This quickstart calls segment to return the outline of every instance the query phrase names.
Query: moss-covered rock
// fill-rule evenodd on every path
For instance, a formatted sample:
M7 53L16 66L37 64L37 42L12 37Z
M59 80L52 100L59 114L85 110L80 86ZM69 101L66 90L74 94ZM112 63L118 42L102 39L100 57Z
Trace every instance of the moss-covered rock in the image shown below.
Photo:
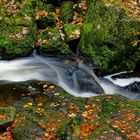
M40 32L39 37L39 39L40 43L39 41L40 51L41 53L50 54L63 54L61 55L71 54L71 52L68 47L65 43L61 38L60 33L58 29L54 27L55 28L49 28L45 30Z
M134 101L120 95L103 95L89 98L75 97L71 95L65 91L61 88L48 82L36 81L30 81L28 82L14 83L13 86L15 90L20 92L22 89L23 91L30 89L31 94L27 93L28 97L32 97L34 99L25 100L25 94L12 105L16 108L17 115L14 115L14 121L6 126L11 126L12 123L12 129L10 130L15 140L22 140L47 139L45 140L52 139L81 139L81 140L98 138L99 139L103 138L110 139L120 137L123 139L135 139L137 138L140 126L139 116L140 116L140 101ZM0 119L7 119L11 118L11 114L10 109L0 108ZM10 86L10 89L12 84L8 84L7 87ZM50 98L46 98L46 96Z
M0 24L0 35L1 33L0 40L0 48L1 52L0 52L2 59L12 59L18 57L26 56L32 53L34 46L35 43L36 27L34 16L34 12L31 1L25 2L27 3L20 2L16 2L12 5L6 1L0 3L0 11L2 14L1 13Z
M98 65L103 73L110 73L118 71L127 70L132 70L134 67L137 59L136 52L138 52L138 47L136 46L132 46L132 42L137 39L134 35L135 32L140 30L140 22L137 21L133 19L131 19L125 14L124 10L119 7L110 6L106 6L101 2L92 2L94 3L90 3L88 10L85 17L85 21L83 27L79 49L82 53L83 54L88 57L95 60Z
M59 6L64 2L69 0L42 0L45 2L49 4L51 4L57 7L58 6ZM75 3L79 2L81 0L70 0L73 1Z
M42 1L38 0L40 1L36 1L34 5L35 5L35 17L37 25L38 28L40 29L44 29L48 26L54 26L55 24L55 20L54 16L55 8L52 4L47 4L46 2Z
M36 1L35 1L34 5L36 9L36 11L40 10L43 11L44 10L48 12L54 12L55 10L55 9L54 5L50 4L48 4L44 1L40 0Z
M13 133L13 138L16 140L26 140L24 139L29 140L33 140L38 138L39 140L43 134L44 131L43 131L39 125L35 124L35 123L32 119L28 118L29 119L25 118L24 118L19 121L18 122L14 128Z
M111 96L110 95L100 96L92 98L84 98L74 97L62 90L58 93L60 94L51 92L50 96L51 100L47 103L46 108L41 111L35 107L31 106L26 109L19 110L20 117L13 130L13 134L15 139L24 138L31 140L36 138L44 138L49 139L49 137L61 139L79 139L83 140L85 139L102 138L103 135L106 139L110 139L116 137L121 137L127 139L129 139L132 133L136 133L139 129L140 124L139 123L139 114L140 116L139 107L139 102L133 101L119 95L115 95ZM133 135L133 138L136 138L136 135ZM127 130L129 126L130 131ZM54 89L56 88L58 87L54 87ZM123 123L123 128L122 126ZM122 132L123 129L123 134Z
M65 40L67 44L72 51L72 52L77 53L77 47L79 43L80 40L81 26L82 25L74 24L69 23L71 24L65 24L64 27Z
M16 109L14 107L10 107L4 108L0 107L0 131L5 131L7 127L11 125L13 121L16 114Z
M80 31L81 25L75 24L65 24L64 27L64 32L66 36L66 42L69 41L74 40L78 38L80 38Z
M72 21L73 17L73 11L74 13L73 7L74 3L70 1L65 1L67 2L63 2L63 3L60 10L60 19L65 23L70 23L68 22Z
M50 14L46 16L42 16L38 19L36 21L38 29L44 29L48 27L49 26L54 27L55 25L55 19L52 13L50 13Z

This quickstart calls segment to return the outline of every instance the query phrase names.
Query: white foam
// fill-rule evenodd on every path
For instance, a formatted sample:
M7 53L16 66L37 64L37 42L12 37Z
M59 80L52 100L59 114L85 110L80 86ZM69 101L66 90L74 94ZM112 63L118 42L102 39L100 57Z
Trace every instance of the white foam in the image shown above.
M117 78L113 79L112 76L119 75L120 74L127 73L126 71L119 73L117 73L103 77L111 81L116 85L123 87L124 87L135 82L140 82L140 77L136 77L126 78Z
M116 80L112 79L112 76L116 74L106 76L103 78L105 78L112 82L108 82L104 80L99 80L92 70L82 63L76 64L72 62L69 64L65 64L63 60L64 59L53 58L55 57L45 58L35 55L34 56L10 61L0 61L0 80L12 81L17 82L31 80L38 80L49 81L54 83L61 87L65 90L72 95L80 97L91 97L100 95L96 93L96 91L89 89L87 84L88 82L90 83L93 79L93 85L97 86L97 90L101 87L103 88L106 94L114 94L118 93L128 97L131 97L131 93L127 93L127 95L125 91L119 89L117 85L123 87L132 83L136 81L140 82L140 78L139 77L135 78L125 78L121 79L117 78ZM82 80L81 84L84 84L83 87L79 84L80 80ZM137 95L132 95L133 97L131 98L137 98ZM125 72L120 72L122 73L117 73L118 76L118 74L127 73ZM79 89L83 88L83 90ZM86 79L81 79L84 78ZM86 90L84 89L87 88Z

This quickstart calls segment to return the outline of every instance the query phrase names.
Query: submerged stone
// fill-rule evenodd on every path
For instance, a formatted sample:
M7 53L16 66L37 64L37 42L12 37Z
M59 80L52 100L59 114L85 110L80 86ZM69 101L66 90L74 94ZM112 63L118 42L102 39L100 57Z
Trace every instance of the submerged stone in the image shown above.
M131 92L138 93L140 94L140 82L135 82L131 83L131 84L124 87L126 89Z

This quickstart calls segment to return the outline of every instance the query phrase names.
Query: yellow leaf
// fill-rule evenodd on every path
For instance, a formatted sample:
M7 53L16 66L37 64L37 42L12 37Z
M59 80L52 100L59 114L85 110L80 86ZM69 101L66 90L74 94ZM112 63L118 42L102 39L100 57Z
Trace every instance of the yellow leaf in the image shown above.
M52 85L48 87L52 89L56 87L53 85Z
M36 104L41 107L44 105L41 103Z
M26 105L31 106L33 105L32 102L30 102Z

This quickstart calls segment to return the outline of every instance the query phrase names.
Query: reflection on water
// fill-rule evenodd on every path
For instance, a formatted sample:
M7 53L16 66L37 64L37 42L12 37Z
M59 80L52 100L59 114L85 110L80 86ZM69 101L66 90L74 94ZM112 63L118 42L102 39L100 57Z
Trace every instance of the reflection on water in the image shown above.
M43 93L43 82L35 81L30 81L26 82L14 83L10 83L4 84L6 83L0 84L0 107L4 107L13 105L16 101L20 102L25 103L28 101L32 101L37 105L38 103L42 103L40 104L44 105L46 104L48 100L48 96L44 94ZM39 82L39 86L38 84ZM44 84L46 84L45 82Z

